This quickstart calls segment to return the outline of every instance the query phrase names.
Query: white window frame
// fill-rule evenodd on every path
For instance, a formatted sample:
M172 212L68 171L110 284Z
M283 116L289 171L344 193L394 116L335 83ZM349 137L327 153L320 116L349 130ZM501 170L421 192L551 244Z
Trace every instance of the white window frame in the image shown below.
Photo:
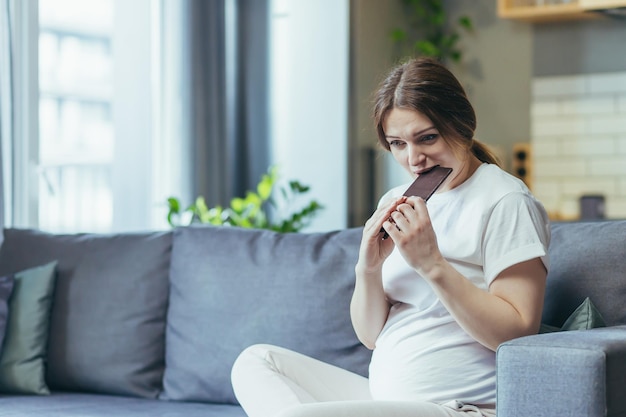
M14 113L14 142L5 144L4 150L9 158L5 158L9 166L8 175L5 179L5 195L9 195L12 202L6 214L5 224L17 227L28 227L37 224L38 217L37 204L37 165L38 155L37 142L39 133L38 128L39 108L38 65L37 43L39 39L38 20L38 0L23 0L13 2L13 19L15 23L13 49L14 66L12 70L13 77Z

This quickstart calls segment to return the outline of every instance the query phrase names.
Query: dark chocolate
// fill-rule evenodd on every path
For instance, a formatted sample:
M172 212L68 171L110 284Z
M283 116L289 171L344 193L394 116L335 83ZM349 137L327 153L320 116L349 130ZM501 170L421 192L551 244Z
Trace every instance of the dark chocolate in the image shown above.
M452 171L453 169L436 165L427 171L422 172L407 189L402 195L408 197L413 196L417 196L427 201L440 186ZM381 228L381 233L384 233L383 239L387 239L388 235L385 230Z
M406 190L403 195L408 197L413 196L417 196L427 201L453 170L451 168L443 167L436 165L427 171L420 174L412 184Z

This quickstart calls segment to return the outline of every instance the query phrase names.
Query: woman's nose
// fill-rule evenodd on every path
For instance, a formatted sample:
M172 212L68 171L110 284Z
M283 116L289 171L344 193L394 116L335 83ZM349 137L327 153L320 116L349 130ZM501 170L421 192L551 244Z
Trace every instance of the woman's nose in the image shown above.
M409 165L414 166L418 166L425 161L425 156L417 146L410 146L409 149L409 156L408 154L409 161Z

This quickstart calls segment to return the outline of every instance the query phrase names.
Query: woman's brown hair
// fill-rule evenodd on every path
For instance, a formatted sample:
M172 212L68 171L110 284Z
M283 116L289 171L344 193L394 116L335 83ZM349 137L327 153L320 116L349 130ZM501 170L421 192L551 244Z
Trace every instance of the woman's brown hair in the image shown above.
M474 139L474 134L476 127L476 116L473 108L462 86L453 74L442 64L434 59L426 58L415 58L399 65L392 69L388 75L380 85L374 96L373 118L376 125L379 143L387 150L391 150L386 139L383 127L384 121L389 111L395 108L411 109L421 113L430 119L443 138L455 152L466 152L471 151L480 161L499 165L498 159L488 147Z

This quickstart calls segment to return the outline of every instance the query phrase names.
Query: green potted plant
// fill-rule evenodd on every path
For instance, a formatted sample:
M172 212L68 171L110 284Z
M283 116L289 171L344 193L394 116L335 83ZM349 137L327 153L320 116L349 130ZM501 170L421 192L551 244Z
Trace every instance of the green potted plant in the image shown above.
M299 197L311 189L295 180L289 181L285 184L279 182L278 168L271 166L267 173L263 175L255 191L248 191L244 197L237 197L232 199L229 207L216 206L211 208L207 207L204 197L199 195L194 202L184 209L179 199L173 196L167 199L168 208L167 221L173 227L194 224L205 224L231 226L247 228L266 229L284 233L300 231L310 223L323 207L314 199L297 209L293 208ZM183 225L186 212L188 221Z
M455 22L449 22L443 4L443 0L399 0L403 3L406 19L404 27L393 28L390 35L395 48L396 58L402 59L414 56L427 56L436 58L444 62L448 61L459 62L462 57L462 52L457 45L462 32L470 32L474 29L471 19L467 16L462 16Z

